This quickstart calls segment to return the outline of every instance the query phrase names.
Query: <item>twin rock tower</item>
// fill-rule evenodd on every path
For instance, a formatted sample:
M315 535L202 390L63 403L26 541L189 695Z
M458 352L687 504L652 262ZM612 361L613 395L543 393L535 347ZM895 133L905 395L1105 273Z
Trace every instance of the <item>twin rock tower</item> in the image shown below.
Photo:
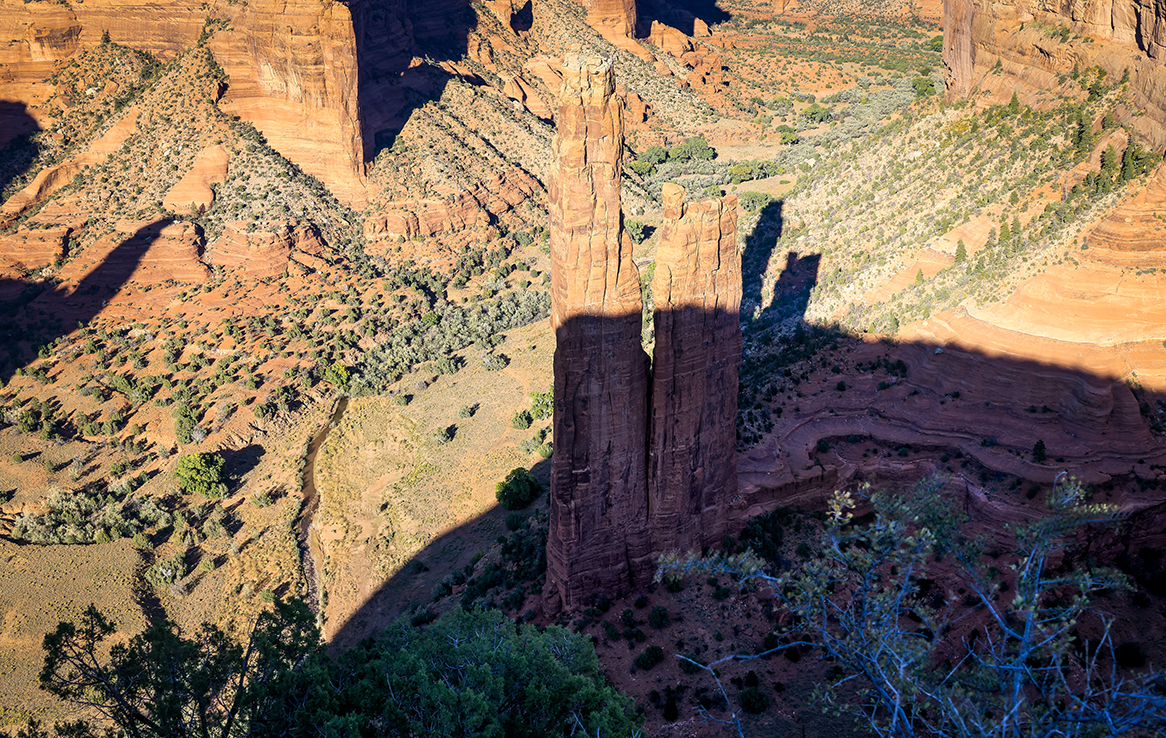
M543 601L548 614L580 607L596 593L618 596L644 584L654 575L656 552L699 549L721 539L725 531L728 496L737 492L735 423L741 342L739 318L742 284L736 233L736 196L686 202L684 188L666 183L653 283L655 347L651 362L642 347L641 277L632 259L632 245L622 226L620 199L624 134L621 100L616 96L612 61L579 54L566 55L549 183L552 319L557 341L554 359L554 454L552 458L547 582Z

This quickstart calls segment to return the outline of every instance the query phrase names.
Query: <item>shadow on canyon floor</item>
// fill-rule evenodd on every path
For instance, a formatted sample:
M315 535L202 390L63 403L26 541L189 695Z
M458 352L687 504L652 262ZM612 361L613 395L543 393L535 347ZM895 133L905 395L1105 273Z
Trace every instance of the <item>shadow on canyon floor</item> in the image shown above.
M698 18L708 26L729 21L732 16L730 12L720 6L720 0L641 0L637 4L639 13L638 34L644 36L648 34L652 20L658 20L679 30L689 36L693 36L695 32L695 22Z
M0 100L0 200L12 181L24 174L35 159L38 152L38 146L31 136L41 129L34 119L28 114L26 104L17 101Z
M738 454L739 495L729 516L740 527L750 516L784 505L818 507L836 486L866 480L893 488L908 486L924 476L943 473L965 488L967 511L993 531L1008 522L1041 514L1044 496L1057 474L1068 470L1091 484L1096 501L1120 503L1138 512L1109 539L1107 555L1119 561L1141 547L1166 545L1166 454L1160 419L1166 416L1166 396L1131 386L1124 379L995 351L991 354L942 341L895 342L890 339L850 334L805 322L804 313L818 276L819 256L776 249L781 229L781 203L770 205L755 236L748 238L744 258L743 353L739 416L757 416L763 403L775 409L773 429ZM433 602L434 585L452 573L465 568L479 543L488 551L491 537L483 535L483 522L504 520L506 512L498 508L439 537L379 589L356 614L334 631L334 646L350 645L375 634L395 618ZM772 286L773 301L763 308L765 266L776 253L785 256L785 268ZM790 399L783 414L775 406L786 396ZM450 550L462 552L451 561Z
M102 262L86 275L73 290L55 285L48 281L0 279L0 295L11 295L11 299L0 303L0 383L6 383L17 369L25 367L35 360L37 347L45 345L71 332L97 315L129 279L152 244L172 221L161 220L142 227L115 247Z

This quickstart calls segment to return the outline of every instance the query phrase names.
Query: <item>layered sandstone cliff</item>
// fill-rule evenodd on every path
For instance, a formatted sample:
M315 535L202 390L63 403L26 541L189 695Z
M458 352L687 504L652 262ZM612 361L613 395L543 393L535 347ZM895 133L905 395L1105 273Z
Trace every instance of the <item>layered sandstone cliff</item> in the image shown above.
M653 283L655 334L652 398L652 431L649 462L650 520L654 551L699 550L724 536L726 498L736 491L736 448L737 380L742 344L739 315L742 294L741 261L737 245L737 196L685 203L685 189L669 182L663 189L663 215Z
M26 120L46 117L38 108L51 88L41 82L51 73L53 63L67 59L78 50L101 43L103 33L116 43L169 58L197 44L201 35L231 80L221 105L223 110L255 125L277 151L323 182L341 199L358 204L363 203L365 163L372 155L373 137L387 115L399 109L399 75L408 65L413 42L409 20L400 2L308 0L253 0L248 3L218 3L210 10L177 0L95 0L67 7L38 3L26 6L22 0L0 0L0 33L17 41L0 48L0 100L27 106Z
M622 110L615 94L613 61L574 55L566 56L548 189L552 269L552 323L557 339L554 361L554 440L556 452L552 458L546 604L550 610L578 607L588 593L625 591L651 567L647 516L646 459L648 375L647 358L641 347L641 292L629 240L623 232L620 199L623 134Z
M1127 73L1134 103L1147 114L1129 121L1145 142L1155 147L1166 145L1166 68L1161 64L1166 54L1166 7L1140 0L1091 0L1075 3L1047 3L1036 0L1012 0L1006 3L989 3L984 0L944 0L944 60L949 98L965 97L978 86L998 86L1009 95L1014 89L1023 97L1056 87L1058 75L1076 68L1101 67L1116 81ZM1000 76L989 74L995 69Z

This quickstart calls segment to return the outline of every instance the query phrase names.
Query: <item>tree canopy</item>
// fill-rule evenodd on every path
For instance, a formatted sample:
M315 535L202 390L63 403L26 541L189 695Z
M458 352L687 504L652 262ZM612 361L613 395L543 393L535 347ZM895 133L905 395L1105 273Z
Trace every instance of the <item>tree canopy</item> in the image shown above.
M189 638L172 622L159 619L126 643L106 644L116 629L110 620L91 605L76 623L64 622L44 638L45 662L40 679L41 688L70 703L94 710L122 735L134 738L324 737L527 738L576 735L627 737L635 734L640 720L630 699L607 684L589 638L554 626L541 630L531 624L517 624L498 611L458 609L424 628L401 621L334 659L325 654L312 614L302 602L276 600L273 609L261 612L244 643L207 623ZM56 726L56 738L89 738L101 734L94 725L81 721ZM17 738L48 738L52 734L32 722Z
M188 493L197 493L213 499L221 498L227 493L227 487L223 480L224 459L220 455L212 453L197 453L183 456L179 460L175 473L176 478L184 491Z

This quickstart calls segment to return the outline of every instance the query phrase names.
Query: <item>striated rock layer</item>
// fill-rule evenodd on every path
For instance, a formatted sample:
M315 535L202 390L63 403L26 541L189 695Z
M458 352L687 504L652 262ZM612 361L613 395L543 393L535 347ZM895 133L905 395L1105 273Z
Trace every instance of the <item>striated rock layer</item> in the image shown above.
M646 470L648 366L641 344L641 292L629 238L623 233L620 202L623 119L614 85L613 62L575 55L565 57L548 198L551 236L552 323L557 339L554 361L554 441L556 452L552 458L546 604L549 611L580 606L586 594L625 592L651 568Z
M650 523L654 551L699 550L721 539L725 532L726 497L736 491L736 429L738 372L742 345L739 314L742 293L741 260L737 245L737 196L685 203L685 189L671 182L663 187L663 213L653 286L655 309L655 337L649 477Z
M944 0L944 51L948 96L952 99L966 96L978 86L997 87L1005 98L1015 90L1023 98L1057 86L1057 76L1075 67L1099 66L1116 80L1128 72L1135 105L1147 114L1129 121L1143 140L1155 148L1166 144L1166 80L1166 6L1141 0L1088 0L1084 2L1049 3L1038 0L1011 0L1001 3L989 3L984 0ZM1078 37L1062 39L1056 30L1065 27ZM1001 78L988 74L999 62Z

